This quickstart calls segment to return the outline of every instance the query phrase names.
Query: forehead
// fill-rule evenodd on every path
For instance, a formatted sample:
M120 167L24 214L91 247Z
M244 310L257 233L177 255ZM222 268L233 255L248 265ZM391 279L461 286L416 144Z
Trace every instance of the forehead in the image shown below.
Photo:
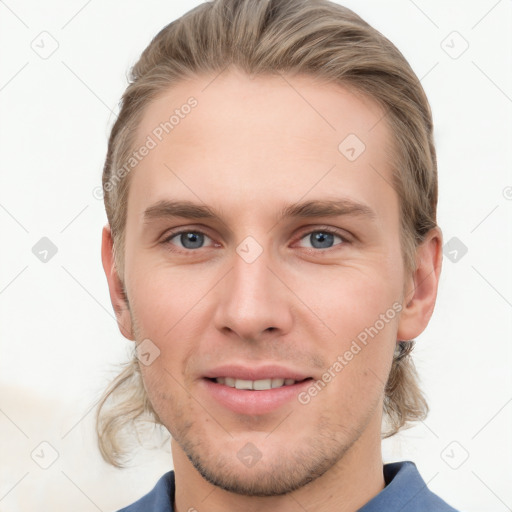
M137 130L135 147L151 146L132 172L129 196L129 214L140 216L150 203L177 197L225 209L231 206L241 212L255 208L281 206L304 197L347 196L373 205L380 215L390 215L389 203L396 202L391 184L391 139L382 108L373 100L339 85L322 83L309 76L250 76L234 70L215 76L203 76L174 85L147 106Z

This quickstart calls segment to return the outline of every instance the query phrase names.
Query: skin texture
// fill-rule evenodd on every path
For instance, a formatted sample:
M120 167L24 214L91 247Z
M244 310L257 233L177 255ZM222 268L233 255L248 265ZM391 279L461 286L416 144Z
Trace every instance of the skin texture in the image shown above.
M191 508L211 510L354 511L384 489L381 450L382 399L397 340L413 339L425 329L434 308L441 265L441 230L432 230L417 251L418 269L405 276L399 244L399 202L391 183L392 141L380 107L373 101L337 85L316 83L312 77L251 77L232 69L216 77L200 77L172 87L147 107L137 133L139 144L192 95L199 103L137 166L130 176L125 254L125 276L118 276L113 262L110 227L103 229L102 257L113 304L123 335L138 342L149 338L161 353L149 366L141 365L144 384L154 409L173 436L171 443L177 483L176 510L183 512ZM202 378L207 370L227 362L252 367L268 363L282 364L318 379L351 346L352 340L398 303L403 309L305 406L295 399L266 414L237 414L212 399ZM374 220L358 215L277 220L282 207L303 200L348 198L368 206L375 214ZM145 209L163 199L189 200L219 211L220 219L160 218L144 224ZM367 148L352 162L337 149L348 134L356 134ZM263 251L249 264L235 250L250 235ZM262 458L250 468L236 456L248 442L256 447ZM179 235L169 238L173 227L207 235L185 246ZM314 235L323 228L339 230L339 234L314 245ZM122 301L120 277L124 279L129 304Z

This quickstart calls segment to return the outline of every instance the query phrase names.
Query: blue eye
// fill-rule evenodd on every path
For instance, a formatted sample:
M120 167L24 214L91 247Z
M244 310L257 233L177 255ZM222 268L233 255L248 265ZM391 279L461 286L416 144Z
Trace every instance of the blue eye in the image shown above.
M175 252L189 252L211 246L215 244L205 245L206 239L213 243L212 239L203 232L199 230L184 230L176 232L170 233L161 243L165 245L174 246L178 245L177 249L169 249ZM302 246L307 249L318 249L318 252L330 249L338 245L344 245L348 241L335 230L324 228L320 228L315 230L310 230L301 236L300 240L307 239L310 245ZM334 244L336 238L341 241ZM172 241L176 239L178 242Z
M200 231L182 231L173 234L168 237L164 240L164 243L169 243L175 238L179 237L178 239L184 249L198 249L202 248L201 246L204 242L205 238L210 238Z
M307 239L311 244L308 248L310 247L316 249L327 249L331 248L335 237L341 240L342 244L344 242L343 238L339 235L332 231L328 230L316 230L318 231L313 231L302 237L301 239Z

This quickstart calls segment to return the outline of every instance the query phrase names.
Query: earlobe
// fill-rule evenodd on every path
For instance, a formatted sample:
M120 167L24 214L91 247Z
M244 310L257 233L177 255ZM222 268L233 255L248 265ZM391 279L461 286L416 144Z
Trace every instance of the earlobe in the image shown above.
M442 233L440 228L436 227L429 231L416 251L416 268L409 277L398 328L397 336L398 340L411 340L418 336L426 328L433 312L436 300L442 262Z
M118 274L115 264L113 241L109 224L103 227L102 236L102 242L101 253L102 263L108 284L111 301L117 320L119 328L123 336L130 340L134 340L130 315L129 306L124 285Z

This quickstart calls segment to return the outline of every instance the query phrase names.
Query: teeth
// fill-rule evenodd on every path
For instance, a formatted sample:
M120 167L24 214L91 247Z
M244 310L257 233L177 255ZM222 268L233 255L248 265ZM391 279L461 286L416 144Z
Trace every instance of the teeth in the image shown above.
M226 385L226 386L242 390L267 390L295 384L295 379L287 379L279 378L255 380L255 381L240 379L236 379L229 377L220 377L215 379L217 383Z
M256 390L266 390L271 389L271 379L261 379L263 380L259 380L253 381L253 389Z
M247 389L252 390L253 388L253 381L240 379L236 379L235 382L235 388L240 389Z
M284 379L278 378L273 378L271 384L272 388L275 388L283 386L284 382Z

